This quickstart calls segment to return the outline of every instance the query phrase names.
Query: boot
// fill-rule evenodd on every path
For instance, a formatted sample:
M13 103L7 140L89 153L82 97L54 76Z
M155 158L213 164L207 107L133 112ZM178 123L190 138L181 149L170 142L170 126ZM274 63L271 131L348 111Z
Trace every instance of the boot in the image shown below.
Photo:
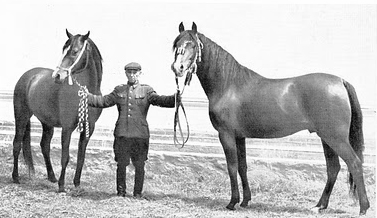
M144 161L139 161L141 162L134 163L135 169L135 179L134 190L134 194L133 192L134 197L141 198L142 196L142 192L144 180L145 171L144 168Z
M117 175L116 181L117 195L120 196L125 197L126 193L126 181L125 183L126 177L126 166L121 166L118 162Z

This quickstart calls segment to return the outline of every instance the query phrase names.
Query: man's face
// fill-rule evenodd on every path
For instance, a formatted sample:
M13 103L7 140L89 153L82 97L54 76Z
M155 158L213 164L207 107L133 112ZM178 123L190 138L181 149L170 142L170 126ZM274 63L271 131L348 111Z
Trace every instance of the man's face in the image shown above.
M139 77L141 73L142 72L138 70L128 69L126 71L126 75L129 83L136 83L139 79Z

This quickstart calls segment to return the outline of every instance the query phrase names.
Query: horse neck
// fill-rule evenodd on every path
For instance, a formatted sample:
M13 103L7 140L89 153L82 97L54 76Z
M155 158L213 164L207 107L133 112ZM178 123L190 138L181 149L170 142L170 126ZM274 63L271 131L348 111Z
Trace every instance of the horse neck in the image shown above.
M197 75L206 94L209 100L210 100L212 96L219 96L231 86L240 87L247 83L254 81L262 77L253 71L245 67L238 63L232 55L226 51L220 46L202 34L198 34L199 38L203 44L202 55L202 59L198 66Z
M101 61L98 61L98 62L93 59L92 55L89 55L88 62L89 62L86 68L82 70L83 71L77 74L76 73L76 78L79 84L87 87L89 92L95 94L101 94L100 87L101 87L102 73L102 65ZM84 63L85 67L86 63Z

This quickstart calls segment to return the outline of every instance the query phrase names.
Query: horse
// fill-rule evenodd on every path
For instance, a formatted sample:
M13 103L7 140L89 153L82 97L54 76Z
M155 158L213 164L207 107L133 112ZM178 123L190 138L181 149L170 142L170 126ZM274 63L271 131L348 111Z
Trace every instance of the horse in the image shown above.
M213 41L197 31L197 25L193 22L191 30L186 30L181 22L179 26L179 34L175 39L173 44L174 60L171 67L176 77L183 77L186 73L186 81L190 80L192 74L196 73L209 102L209 116L212 126L216 129L225 154L231 187L231 199L226 208L234 210L236 204L240 202L240 197L237 179L237 171L242 181L243 195L243 200L240 206L245 208L251 199L251 195L247 175L247 166L245 150L245 138L278 138L290 135L302 130L306 130L317 133L321 140L323 146L327 169L327 181L320 200L313 210L319 212L327 208L330 196L340 168L339 157L343 159L348 166L350 188L354 195L358 195L361 215L365 214L370 205L368 200L364 183L362 163L363 159L364 140L362 126L362 113L354 87L343 79L333 75L321 73L314 73L291 78L277 79L266 78L238 63L233 56Z
M97 108L87 107L83 104L84 113L78 113L80 100L86 100L78 94L85 89L91 93L99 95L101 94L100 88L102 79L102 57L97 47L89 37L90 31L85 35L72 35L66 28L66 33L68 38L63 47L63 53L62 58L56 70L40 67L31 69L23 74L18 81L14 90L14 96L15 136L13 142L13 148L14 166L12 174L13 183L19 183L18 164L18 159L21 149L30 173L35 174L30 143L30 119L34 114L41 123L43 131L40 144L47 171L48 180L54 183L57 182L50 159L50 144L54 131L54 127L61 127L61 144L62 148L61 153L61 172L58 184L59 187L58 192L65 192L64 188L66 167L69 161L69 149L72 132L76 129L79 120L83 121L80 126L81 130L78 146L77 161L77 166L73 182L76 188L80 185L80 180L82 169L84 163L86 147L95 128L95 123L103 110Z

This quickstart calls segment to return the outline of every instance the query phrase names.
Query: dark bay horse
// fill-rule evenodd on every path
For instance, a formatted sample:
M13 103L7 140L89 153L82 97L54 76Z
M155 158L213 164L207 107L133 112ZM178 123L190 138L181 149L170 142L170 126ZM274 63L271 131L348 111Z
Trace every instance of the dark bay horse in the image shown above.
M63 54L62 59L55 71L45 68L35 68L30 70L23 74L15 86L14 95L14 110L16 130L13 145L14 167L12 175L14 183L19 183L18 166L18 159L21 148L26 162L29 168L29 172L34 172L34 169L30 145L30 119L32 115L36 116L42 124L43 132L42 138L40 144L47 170L48 180L52 182L57 182L50 160L50 144L54 131L54 127L62 127L61 142L62 147L61 160L61 172L58 184L59 186L59 192L64 192L65 174L66 168L69 161L69 147L72 133L75 129L79 119L78 114L79 103L81 98L78 94L79 90L85 86L92 93L100 95L100 88L102 77L102 58L97 47L89 37L89 32L85 35L73 35L66 30L66 33L69 38L63 46ZM88 126L84 124L79 140L76 172L74 178L74 183L75 187L79 187L82 168L84 163L86 147L95 127L95 123L101 114L101 109L89 107L87 115Z
M347 165L350 173L350 186L353 193L359 196L360 214L365 214L370 205L368 200L364 183L362 163L363 163L363 147L362 114L355 90L351 84L340 78L332 75L318 73L283 79L268 79L239 64L231 54L202 34L197 32L197 27L194 22L191 30L185 30L182 22L179 26L180 33L174 42L173 48L175 57L172 68L177 77L182 77L186 74L189 79L192 73L196 73L209 101L209 114L213 127L218 131L220 140L226 157L231 186L231 199L226 208L233 210L235 206L240 200L237 178L237 171L242 181L243 197L242 207L246 207L251 198L247 175L247 169L245 149L245 138L277 138L287 136L305 129L318 134L322 141L327 167L327 182L322 195L314 210L318 212L328 207L330 195L340 169L339 156L343 159Z

